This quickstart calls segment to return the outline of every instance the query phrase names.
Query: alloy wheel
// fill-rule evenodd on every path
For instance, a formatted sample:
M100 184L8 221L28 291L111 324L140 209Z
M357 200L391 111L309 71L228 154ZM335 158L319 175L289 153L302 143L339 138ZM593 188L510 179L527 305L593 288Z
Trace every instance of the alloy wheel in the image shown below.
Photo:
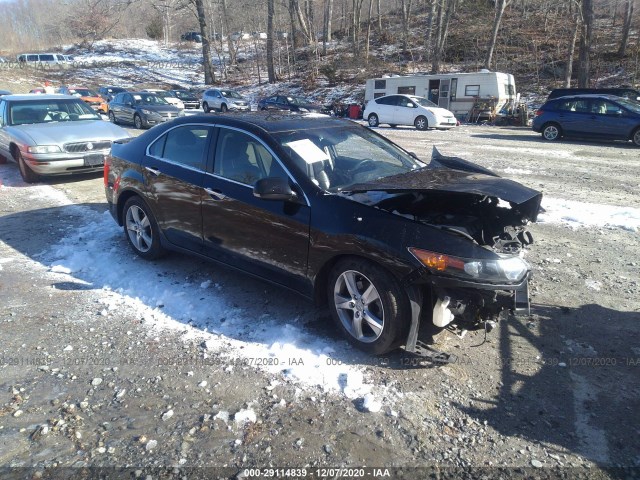
M138 251L143 253L147 252L151 249L153 242L153 233L149 219L145 212L141 208L136 205L132 205L127 211L126 216L126 223L127 233L132 244Z
M374 284L362 273L353 270L349 270L342 273L335 282L333 299L340 321L349 334L360 342L369 343L375 342L381 335L384 329L384 309L381 297Z

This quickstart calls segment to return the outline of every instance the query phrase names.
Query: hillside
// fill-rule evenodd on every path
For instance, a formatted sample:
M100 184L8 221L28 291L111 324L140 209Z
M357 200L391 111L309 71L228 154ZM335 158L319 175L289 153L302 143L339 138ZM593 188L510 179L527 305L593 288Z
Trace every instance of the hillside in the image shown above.
M294 61L288 40L277 40L275 47L276 66L279 82L273 86L266 83L265 40L242 40L237 43L236 64L229 66L229 53L225 42L213 42L213 59L219 82L239 88L252 99L280 90L305 94L322 103L362 101L364 81L368 78L389 74L407 74L430 71L431 67L424 49L424 33L428 18L426 7L413 11L410 21L407 48L402 48L402 28L399 11L392 11L382 17L382 31L372 26L370 56L355 55L347 31L334 30L334 39L324 47L321 41L316 46L297 48ZM47 78L57 84L70 83L91 85L106 84L120 84L129 87L171 86L200 89L204 87L200 44L187 42L166 43L146 39L110 39L93 43L89 46L67 45L58 50L75 55L74 68L64 70L19 70L3 64L0 87L19 92L38 86ZM563 86L568 44L572 31L570 19L564 18L556 11L541 8L519 9L506 9L499 34L491 69L514 74L518 90L527 102L536 103L545 98L550 88ZM592 58L592 86L637 85L640 77L640 43L638 39L638 18L633 26L626 57L618 58L617 51L622 25L621 15L600 8L597 15ZM450 23L440 71L469 72L480 70L491 25L486 22L493 17L493 7L487 2L461 2Z

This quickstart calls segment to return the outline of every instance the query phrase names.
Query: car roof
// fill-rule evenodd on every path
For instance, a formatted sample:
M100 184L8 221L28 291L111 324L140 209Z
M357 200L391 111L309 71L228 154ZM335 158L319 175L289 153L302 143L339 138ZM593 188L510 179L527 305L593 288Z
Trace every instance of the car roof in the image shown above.
M306 130L325 127L334 128L357 127L352 121L320 114L304 114L287 112L277 113L270 112L232 113L228 112L223 115L205 114L182 117L173 121L172 124L200 123L232 126L257 129L272 133L294 130Z
M583 93L585 94L578 94L566 95L559 97L554 98L548 101L555 101L563 99L572 98L579 98L592 99L599 98L611 100L616 101L620 101L621 97L615 95L607 94Z
M2 97L3 100L18 101L30 101L53 100L57 100L61 98L65 99L69 99L78 100L78 98L76 97L63 94L14 94L12 95L6 95Z

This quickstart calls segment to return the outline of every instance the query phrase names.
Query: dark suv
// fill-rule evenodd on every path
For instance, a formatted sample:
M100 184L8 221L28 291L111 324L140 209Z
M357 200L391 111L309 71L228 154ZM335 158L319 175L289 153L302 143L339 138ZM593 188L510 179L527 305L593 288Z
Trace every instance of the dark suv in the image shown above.
M190 41L200 43L202 42L202 36L199 32L195 32L193 31L191 32L187 32L181 35L181 40L186 41Z
M640 92L631 88L624 88L560 88L552 90L547 99L547 101L556 98L564 96L589 94L610 95L624 98L635 101L640 101Z
M534 131L542 133L543 138L547 140L557 140L564 136L568 136L617 140L631 140L636 146L640 146L640 103L635 102L611 95L576 95L560 97L547 102L537 111L532 126Z

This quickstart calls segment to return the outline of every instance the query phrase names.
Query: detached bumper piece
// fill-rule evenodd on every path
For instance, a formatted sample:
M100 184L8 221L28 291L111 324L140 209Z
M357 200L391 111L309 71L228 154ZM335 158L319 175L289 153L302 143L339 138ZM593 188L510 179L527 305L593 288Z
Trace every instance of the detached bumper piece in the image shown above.
M404 348L407 352L411 353L424 360L436 365L443 365L457 362L457 356L443 352L435 349L418 339L423 296L421 290L415 286L407 288L409 296L411 308L411 320L410 329L406 344Z

